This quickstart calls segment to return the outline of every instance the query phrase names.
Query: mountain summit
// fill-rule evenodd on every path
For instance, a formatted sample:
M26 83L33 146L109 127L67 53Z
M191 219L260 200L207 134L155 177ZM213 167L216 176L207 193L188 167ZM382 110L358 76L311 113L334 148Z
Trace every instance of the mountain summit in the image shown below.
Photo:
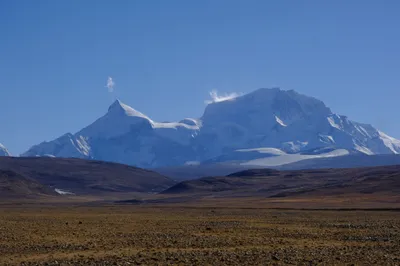
M160 123L153 120L118 100L110 106L107 113L90 125L75 134L68 133L53 141L44 142L29 149L23 156L46 156L88 158L122 163L144 167L154 167L180 165L191 163L223 162L232 161L237 163L258 164L260 159L272 157L283 157L292 162L317 156L337 156L351 153L376 154L398 154L400 150L400 141L389 136L370 125L358 123L350 120L345 116L335 114L320 100L300 94L292 90L288 91L276 89L260 89L248 94L224 101L213 102L207 105L203 115L198 119L187 118L177 122Z
M108 112L111 113L133 117L139 117L150 120L149 119L149 118L143 114L137 111L131 107L123 103L119 100L117 100L109 107Z

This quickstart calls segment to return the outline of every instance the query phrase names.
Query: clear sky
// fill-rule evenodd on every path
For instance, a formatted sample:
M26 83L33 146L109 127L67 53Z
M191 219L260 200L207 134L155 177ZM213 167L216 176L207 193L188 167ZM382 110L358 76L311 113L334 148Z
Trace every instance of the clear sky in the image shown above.
M291 89L321 99L336 112L357 121L370 123L392 136L400 138L400 125L398 119L400 100L400 0L336 0L332 1L310 0L240 0L203 0L199 1L175 0L123 0L113 1L81 0L49 1L39 0L0 0L0 71L1 85L0 140L15 156L43 140L51 140L67 132L74 133L105 113L115 97L158 121L177 120L186 117L201 117L209 91L216 89L221 93L237 92L246 93L261 87L279 86L283 89ZM114 93L109 93L105 86L109 75L116 84Z

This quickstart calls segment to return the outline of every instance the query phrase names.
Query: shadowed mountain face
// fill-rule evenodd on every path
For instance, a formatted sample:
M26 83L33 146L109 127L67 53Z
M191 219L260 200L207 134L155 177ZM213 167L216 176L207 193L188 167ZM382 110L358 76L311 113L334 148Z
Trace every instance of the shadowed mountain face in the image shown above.
M199 196L228 197L288 197L293 196L332 195L373 194L398 196L400 192L400 166L386 166L384 167L354 168L352 169L327 169L313 170L281 171L270 169L247 170L222 177L207 177L195 180L186 181L179 183L163 192L165 194L187 194Z
M34 146L22 155L27 157L42 156L69 157L109 161L150 168L196 164L230 162L250 167L256 165L262 167L271 167L313 158L340 156L354 153L373 154L396 154L400 152L400 141L390 137L370 125L358 123L350 120L345 116L335 114L320 100L291 91L276 89L261 89L233 99L208 104L201 118L195 119L186 118L178 122L157 122L119 101L113 103L105 115L75 134L68 133L52 141L39 144Z
M5 199L12 199L31 198L43 196L56 196L57 194L54 190L47 186L41 184L37 181L10 170L0 170L0 198Z
M68 191L77 195L100 195L110 193L133 192L152 192L161 191L176 183L169 178L148 170L138 168L119 164L78 159L48 158L22 158L0 157L0 169L4 171L28 178L45 186L50 187L54 190Z

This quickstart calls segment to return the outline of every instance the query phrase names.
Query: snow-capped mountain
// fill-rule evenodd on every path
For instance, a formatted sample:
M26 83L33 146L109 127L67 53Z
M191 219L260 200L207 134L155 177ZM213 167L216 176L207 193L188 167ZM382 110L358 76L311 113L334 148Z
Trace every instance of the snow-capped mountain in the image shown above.
M11 156L11 155L8 150L7 150L5 146L3 146L0 142L0 156Z
M124 104L118 100L111 105L107 113L89 126L74 134L68 133L51 142L44 142L29 149L23 156L49 156L86 158L111 161L145 167L156 167L215 161L219 162L234 161L242 163L260 163L259 159L270 157L283 156L291 162L318 156L338 156L351 153L378 154L398 154L400 150L400 141L391 137L369 125L351 121L345 116L334 114L322 101L295 92L276 89L260 89L251 93L231 99L208 104L202 117L198 119L185 119L179 122L163 123L155 122L145 115Z

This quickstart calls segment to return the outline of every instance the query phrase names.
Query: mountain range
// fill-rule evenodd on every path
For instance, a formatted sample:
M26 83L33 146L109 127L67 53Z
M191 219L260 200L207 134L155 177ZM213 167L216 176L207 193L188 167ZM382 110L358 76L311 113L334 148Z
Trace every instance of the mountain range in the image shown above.
M398 154L400 150L400 141L367 124L355 122L342 115L335 114L321 100L300 94L292 90L286 91L278 88L268 89L262 88L248 94L223 101L208 103L201 118L187 118L177 122L156 122L144 114L117 100L109 108L107 113L88 126L74 134L68 133L52 141L44 142L34 146L20 156L27 157L45 156L54 157L70 157L108 161L149 168L171 166L217 163L234 163L246 166L275 166L313 158L342 156L350 154L364 154L368 155L385 154Z

